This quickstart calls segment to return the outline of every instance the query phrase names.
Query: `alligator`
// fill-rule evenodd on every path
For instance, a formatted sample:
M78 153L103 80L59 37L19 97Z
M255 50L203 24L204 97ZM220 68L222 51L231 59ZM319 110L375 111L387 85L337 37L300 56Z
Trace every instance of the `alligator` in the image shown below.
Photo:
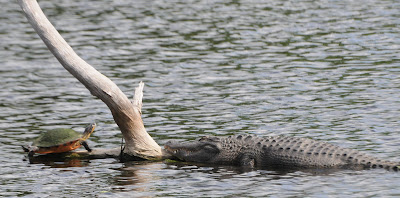
M400 170L400 163L382 160L368 155L353 149L340 147L329 143L305 138L286 136L273 136L261 137L253 135L235 135L222 137L216 136L205 136L194 142L179 142L175 140L167 142L164 147L167 154L175 159L188 162L194 162L206 164L211 164L241 166L252 168L329 168L343 169L356 169L358 170L372 168L383 168L396 171Z

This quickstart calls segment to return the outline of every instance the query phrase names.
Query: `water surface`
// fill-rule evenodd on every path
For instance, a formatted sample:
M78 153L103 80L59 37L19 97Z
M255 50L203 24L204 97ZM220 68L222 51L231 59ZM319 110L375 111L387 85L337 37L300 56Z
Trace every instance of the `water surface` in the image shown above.
M400 36L398 32L400 24L400 4L396 1L328 1L184 0L165 1L161 0L115 1L82 1L40 0L40 4L47 16L80 56L112 80L130 97L140 80L145 83L143 117L147 130L161 146L170 139L192 140L204 135L227 135L243 133L261 135L286 135L312 138L363 151L384 159L400 162ZM16 3L0 0L0 84L1 88L0 97L0 195L37 197L56 196L75 197L81 195L107 197L149 196L154 197L218 197L222 196L321 197L331 196L335 197L400 196L400 174L383 170L350 171L346 170L324 173L316 173L304 171L280 172L269 170L243 171L234 167L213 166L160 162L133 162L121 163L116 159L40 161L32 164L25 160L20 145L28 144L42 131L56 127L67 127L82 131L88 123L96 120L98 127L88 143L95 148L113 148L120 145L121 135L107 107L66 71L49 52L27 22Z

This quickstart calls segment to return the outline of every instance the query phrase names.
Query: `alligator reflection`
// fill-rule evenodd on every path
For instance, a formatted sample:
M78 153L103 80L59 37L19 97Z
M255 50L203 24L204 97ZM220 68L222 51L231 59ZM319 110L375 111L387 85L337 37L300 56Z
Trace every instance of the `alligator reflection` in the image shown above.
M59 153L57 154L53 154L37 155L30 157L26 156L25 161L27 160L32 164L43 164L52 168L57 168L78 167L84 167L88 166L89 162L89 160L85 159L72 158L70 153Z
M234 166L218 165L214 165L198 163L194 163L175 161L169 161L165 163L171 168L175 167L175 169L190 171L195 172L212 173L216 173L220 174L224 172L223 177L227 177L228 175L235 176L233 175L243 174L251 172L256 171L261 175L271 177L271 179L276 179L287 178L288 175L292 176L296 175L307 176L314 176L329 175L334 174L341 171L347 171L342 169L312 169L290 168L292 169L284 168L253 168Z

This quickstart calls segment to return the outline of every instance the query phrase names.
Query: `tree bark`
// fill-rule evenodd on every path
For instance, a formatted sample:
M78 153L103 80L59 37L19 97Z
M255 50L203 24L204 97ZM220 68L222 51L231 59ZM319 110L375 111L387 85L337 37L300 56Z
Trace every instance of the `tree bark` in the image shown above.
M146 131L141 118L142 95L143 83L140 84L135 93L133 104L120 89L109 79L79 57L58 32L46 17L36 1L37 0L17 0L22 9L27 19L48 48L67 71L68 71L76 78L95 96L102 100L109 108L126 141L124 152L124 156L132 156L133 158L154 159L161 159L162 155L161 147L156 143ZM92 151L93 155L101 156L102 154L113 153L111 156L115 155L115 149L107 151L105 150Z

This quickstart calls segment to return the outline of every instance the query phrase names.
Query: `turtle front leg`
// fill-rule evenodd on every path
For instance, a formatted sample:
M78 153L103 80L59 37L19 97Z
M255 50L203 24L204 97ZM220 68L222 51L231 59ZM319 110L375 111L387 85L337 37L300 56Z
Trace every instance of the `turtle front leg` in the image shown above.
M91 147L90 149L86 141L82 141L81 144L82 145L83 145L85 149L89 152L93 151L92 150Z

